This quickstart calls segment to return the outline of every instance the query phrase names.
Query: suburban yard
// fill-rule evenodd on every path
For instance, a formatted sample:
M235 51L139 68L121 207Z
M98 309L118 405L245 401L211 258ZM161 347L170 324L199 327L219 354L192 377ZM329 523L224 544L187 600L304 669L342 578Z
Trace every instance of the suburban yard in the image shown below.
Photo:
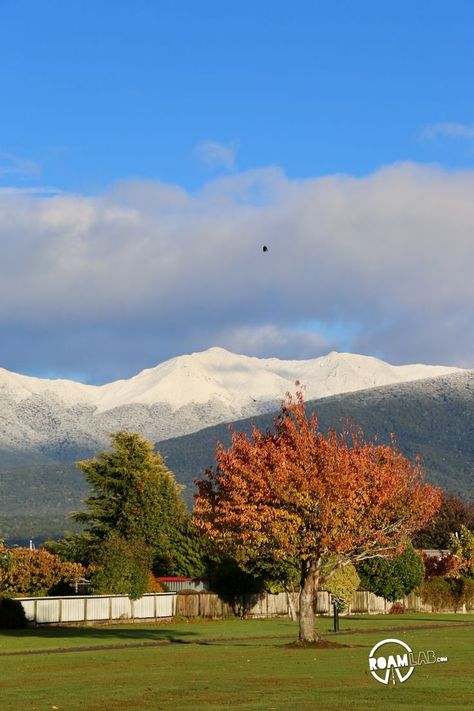
M289 619L201 621L86 627L53 627L4 632L0 636L0 710L7 711L98 711L192 709L209 710L228 709L263 711L302 711L318 709L474 709L474 615L438 615L421 613L396 616L357 616L341 619L341 631L337 636L330 632L332 619L318 618L317 625L327 641L338 641L343 647L323 649L287 647L296 639L297 627ZM375 643L391 637L403 640L417 653L421 650L434 650L436 656L447 656L449 661L416 667L411 677L403 684L383 686L370 675L368 664L369 651Z

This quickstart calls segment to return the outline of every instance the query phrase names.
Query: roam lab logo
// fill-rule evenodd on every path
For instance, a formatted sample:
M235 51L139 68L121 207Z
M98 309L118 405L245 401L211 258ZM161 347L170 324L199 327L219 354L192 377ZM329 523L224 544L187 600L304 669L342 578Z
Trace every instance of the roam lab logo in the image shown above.
M419 652L416 657L409 645L402 641L397 639L386 639L377 643L370 652L369 657L369 668L372 675L376 680L383 684L388 685L391 679L393 684L405 682L412 674L416 666L420 666L424 664L430 664L442 662L447 662L447 657L441 656L437 657L434 651L430 650Z

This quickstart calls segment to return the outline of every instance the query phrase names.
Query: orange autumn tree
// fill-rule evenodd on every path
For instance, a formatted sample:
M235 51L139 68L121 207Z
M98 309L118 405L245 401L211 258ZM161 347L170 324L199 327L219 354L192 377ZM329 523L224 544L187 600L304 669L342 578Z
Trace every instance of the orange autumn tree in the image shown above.
M407 536L426 525L440 505L440 491L424 482L419 462L411 463L397 448L394 442L390 445L366 441L361 431L350 430L339 434L331 429L326 435L319 431L316 414L307 417L302 393L298 391L295 398L289 395L282 405L272 431L261 432L254 426L251 439L245 434L233 433L231 446L227 449L220 443L216 451L216 467L205 472L205 479L197 482L198 490L194 511L194 521L205 534L244 564L263 557L279 561L299 561L301 568L299 642L314 642L314 600L317 590L341 567L375 556L390 557L402 549Z
M60 583L64 583L71 586L78 582L85 573L84 567L80 564L62 560L57 556L42 548L38 549L17 548L7 549L0 540L0 593L36 595L47 595L49 591Z

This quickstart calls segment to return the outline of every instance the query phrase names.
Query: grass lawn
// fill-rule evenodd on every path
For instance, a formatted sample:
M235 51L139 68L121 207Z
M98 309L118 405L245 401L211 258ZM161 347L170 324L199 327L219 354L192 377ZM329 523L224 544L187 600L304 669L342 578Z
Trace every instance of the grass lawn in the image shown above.
M325 638L348 646L335 649L297 649L284 646L296 639L297 626L288 619L262 620L236 620L187 622L175 621L166 624L41 628L0 633L0 710L7 711L90 711L224 709L263 711L311 711L329 709L467 709L474 709L474 615L405 614L400 616L358 616L341 619L341 632L337 635L330 633L331 619L319 617L317 624ZM409 644L417 656L419 650L434 650L437 656L448 656L448 662L419 666L405 683L385 687L372 677L368 668L368 654L373 644L389 637L398 638Z

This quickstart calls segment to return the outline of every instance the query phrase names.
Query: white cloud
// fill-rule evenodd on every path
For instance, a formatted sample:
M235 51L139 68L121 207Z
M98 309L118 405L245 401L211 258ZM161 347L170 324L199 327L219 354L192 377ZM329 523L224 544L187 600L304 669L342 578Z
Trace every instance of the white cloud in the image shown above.
M277 352L279 357L287 359L300 358L313 358L327 353L333 348L333 344L328 342L325 337L320 334L298 328L280 327L271 323L251 326L243 325L224 330L215 336L215 344L234 352L260 357L274 357Z
M474 171L446 172L439 168L399 163L362 178L337 176L291 181L277 168L255 170L211 182L195 194L162 183L123 183L100 196L60 195L41 198L0 193L0 343L14 355L14 345L34 363L41 345L47 367L57 369L55 357L74 336L74 347L68 348L69 370L96 372L108 366L118 376L121 361L152 365L168 356L218 344L250 354L308 358L323 353L326 347L325 336L336 322L342 335L346 323L352 351L372 353L393 362L423 362L474 365L474 237ZM326 349L347 349L348 343L334 336ZM304 323L320 323L322 328L303 327ZM107 354L101 347L107 341Z
M0 187L0 195L18 195L42 197L51 197L57 195L62 194L62 191L56 188L44 186L45 187Z
M430 124L422 128L421 137L426 140L436 140L439 138L458 138L471 140L474 139L474 124L465 124L453 122L441 123Z
M0 176L10 176L14 175L31 176L39 176L41 173L41 169L39 165L32 161L13 154L8 152L0 151Z
M224 144L209 140L206 140L199 143L194 149L194 153L203 164L210 167L222 167L228 170L234 169L237 149L237 142L233 141L229 144Z

